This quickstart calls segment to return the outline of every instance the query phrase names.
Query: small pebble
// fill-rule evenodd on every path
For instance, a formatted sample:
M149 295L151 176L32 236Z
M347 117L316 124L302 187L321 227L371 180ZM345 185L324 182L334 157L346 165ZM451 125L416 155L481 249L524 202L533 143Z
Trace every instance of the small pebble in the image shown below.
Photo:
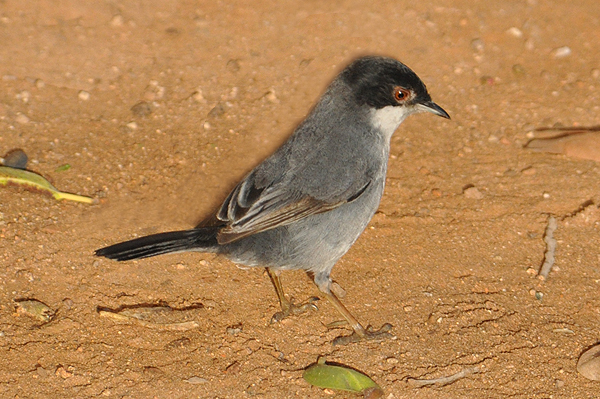
M193 91L192 98L193 100L200 103L205 103L207 102L203 95L202 91L199 87L194 93Z
M29 91L24 90L17 94L16 97L18 99L25 103L28 103L30 99L31 95Z
M538 271L533 268L528 268L526 272L528 273L526 274L533 275L537 275L538 273Z
M90 98L90 93L86 91L82 90L78 92L78 98L83 101L88 101Z
M19 169L26 169L28 161L28 157L24 151L20 149L15 149L10 151L4 156L2 164L9 167Z
M73 374L67 371L63 366L60 366L56 369L55 374L55 375L64 379L65 379L69 378L73 376Z
M15 118L15 121L20 124L27 124L30 122L30 118L23 114L19 112Z
M568 56L571 55L571 51L570 47L566 46L561 47L557 48L552 52L555 58L563 58Z
M113 17L110 22L110 25L114 27L119 27L123 25L124 24L124 20L123 16L118 14Z
M529 294L535 298L535 299L540 300L543 298L544 294L541 292L534 290L536 289L531 289L529 292Z
M516 38L520 38L523 36L523 32L518 28L514 27L510 27L506 32L511 36Z
M36 79L35 82L35 86L39 89L43 89L45 86L45 82L41 79Z
M476 187L472 186L468 187L463 190L463 194L466 198L473 199L480 199L484 198L484 196Z
M267 93L265 96L265 97L269 102L274 103L278 103L279 101L275 91L272 87Z
M134 122L130 122L126 125L127 127L128 128L132 130L136 130L138 129L138 125L137 123L133 121Z

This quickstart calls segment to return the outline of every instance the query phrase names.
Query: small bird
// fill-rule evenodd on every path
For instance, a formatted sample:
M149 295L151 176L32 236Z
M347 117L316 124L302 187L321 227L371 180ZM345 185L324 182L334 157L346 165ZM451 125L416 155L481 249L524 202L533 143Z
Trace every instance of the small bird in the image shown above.
M378 208L384 188L391 136L408 115L425 111L450 119L448 113L431 100L425 85L412 70L397 60L376 55L356 59L334 79L312 110L283 145L273 154L253 169L231 192L213 217L213 223L186 230L155 234L112 245L95 251L96 255L120 261L144 258L162 254L193 251L221 254L238 264L254 267L265 267L277 293L282 310L273 316L273 322L315 308L312 301L297 305L284 294L280 278L281 271L302 269L309 274L320 291L344 317L354 331L351 335L337 338L333 344L344 344L366 339L382 339L390 336L391 325L387 323L377 330L362 325L339 300L332 288L330 273L334 265L349 249L366 227Z

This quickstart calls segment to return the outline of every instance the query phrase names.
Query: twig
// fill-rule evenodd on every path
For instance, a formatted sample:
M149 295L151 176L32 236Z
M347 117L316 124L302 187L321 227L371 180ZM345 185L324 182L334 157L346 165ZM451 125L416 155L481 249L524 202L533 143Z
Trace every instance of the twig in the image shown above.
M419 379L409 378L408 381L409 384L415 387L421 387L430 385L434 385L443 386L454 382L469 375L479 373L480 371L479 367L475 366L477 367L467 368L462 370L454 374L449 376L431 379Z
M102 317L107 317L112 319L117 322L124 323L132 323L140 325L147 328L160 330L175 331L186 331L197 328L201 325L195 321L191 321L174 323L156 323L140 319L136 317L123 314L116 312L101 310L97 313Z
M544 241L546 244L546 250L544 256L544 261L542 265L538 274L538 278L542 280L546 280L553 266L555 259L556 240L553 238L553 234L557 227L557 222L555 216L549 216L548 220L548 224L545 233L544 237Z

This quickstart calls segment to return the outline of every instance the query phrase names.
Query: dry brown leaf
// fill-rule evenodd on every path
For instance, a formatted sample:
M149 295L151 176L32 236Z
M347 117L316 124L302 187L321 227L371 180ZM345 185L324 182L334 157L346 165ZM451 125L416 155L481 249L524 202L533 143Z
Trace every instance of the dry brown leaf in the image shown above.
M574 128L552 129L541 129L536 132L536 137L526 144L526 148L534 151L561 154L576 158L600 161L600 128L596 127L588 128Z

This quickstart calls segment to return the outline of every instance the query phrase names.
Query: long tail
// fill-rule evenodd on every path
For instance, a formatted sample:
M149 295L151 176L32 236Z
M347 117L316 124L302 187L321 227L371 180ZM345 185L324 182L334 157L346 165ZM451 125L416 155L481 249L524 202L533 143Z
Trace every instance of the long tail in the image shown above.
M146 236L112 245L95 251L95 255L122 261L144 258L169 253L191 251L214 252L218 250L217 234L219 229L218 227L205 227L188 230L178 231L162 233Z

